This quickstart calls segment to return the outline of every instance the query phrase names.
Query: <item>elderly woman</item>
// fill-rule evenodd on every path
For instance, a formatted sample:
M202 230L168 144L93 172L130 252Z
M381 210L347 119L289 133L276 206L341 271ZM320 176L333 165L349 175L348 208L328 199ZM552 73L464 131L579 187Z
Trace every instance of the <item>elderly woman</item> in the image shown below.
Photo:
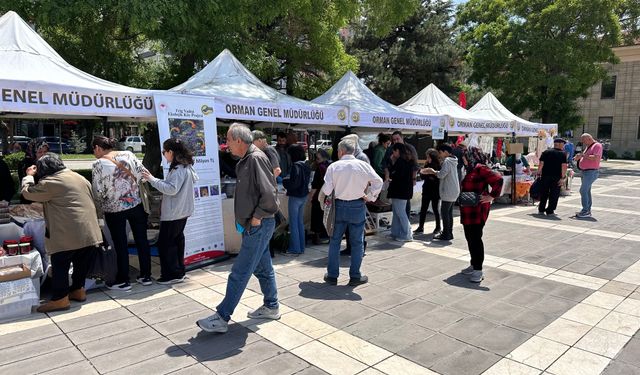
M104 213L104 219L112 238L117 257L117 274L115 283L106 285L108 289L125 291L131 289L129 282L129 265L128 242L126 230L126 222L130 225L137 248L140 270L140 274L136 279L139 284L147 286L152 284L150 248L147 237L147 215L144 209L139 188L144 168L134 154L128 151L115 151L116 140L101 136L96 136L93 141L93 152L97 160L93 165L92 180L95 201L97 209Z
M47 153L38 160L35 166L28 167L22 183L22 194L26 199L43 203L46 232L45 237L46 251L50 255L52 268L52 296L50 301L38 307L37 311L42 313L70 309L70 300L82 302L86 299L84 285L90 260L96 246L102 242L102 234L99 226L93 201L91 185L84 177L66 168L58 156L52 153ZM70 288L68 278L70 263L73 263L72 284ZM34 176L39 181L34 184Z
M461 271L463 275L469 275L471 282L480 283L484 278L483 270L484 252L484 245L482 239L484 226L488 218L491 204L501 193L503 180L501 175L493 171L487 166L488 158L479 148L470 147L464 157L465 165L467 172L461 183L461 193L471 192L479 196L479 200L476 204L468 205L460 198L460 215L471 258L470 266Z

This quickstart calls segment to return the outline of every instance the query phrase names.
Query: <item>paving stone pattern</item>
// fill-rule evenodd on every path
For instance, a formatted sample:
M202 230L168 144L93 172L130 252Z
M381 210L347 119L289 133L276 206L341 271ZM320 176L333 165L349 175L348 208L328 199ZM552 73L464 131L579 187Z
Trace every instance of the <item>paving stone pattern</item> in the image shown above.
M357 287L347 287L349 259L343 256L338 286L330 286L321 281L326 269L327 245L309 247L301 258L275 257L275 263L283 318L275 323L247 320L246 313L263 303L258 281L252 278L233 318L228 334L205 334L194 324L197 319L211 314L224 293L232 260L190 272L186 283L170 287L137 285L128 293L99 290L89 292L88 301L64 312L0 322L0 374L303 374L535 374L546 373L558 375L569 373L640 374L640 289L640 212L625 196L636 196L640 189L639 164L609 163L594 187L594 220L577 220L569 217L579 209L579 178L574 181L574 194L561 199L556 218L535 216L535 206L494 206L484 237L487 256L486 279L480 284L471 284L459 271L468 265L467 248L461 226L456 222L453 241L448 244L433 242L430 234L417 236L412 243L391 242L382 235L370 237L362 271L370 277L370 283ZM133 276L138 259L131 257ZM154 259L154 274L158 274L158 259Z

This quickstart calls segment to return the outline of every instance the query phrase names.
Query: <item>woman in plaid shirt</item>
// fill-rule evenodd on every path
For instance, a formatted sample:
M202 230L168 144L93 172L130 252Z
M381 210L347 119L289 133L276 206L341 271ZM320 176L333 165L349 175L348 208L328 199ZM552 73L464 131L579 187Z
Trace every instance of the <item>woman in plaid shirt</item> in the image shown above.
M484 257L484 245L482 240L483 228L488 218L492 201L499 196L502 189L503 180L501 175L493 171L487 166L488 158L478 147L470 147L464 157L464 161L467 171L466 175L461 183L461 192L474 192L481 195L480 202L477 206L470 206L460 207L461 219L471 258L470 266L461 271L464 275L470 275L470 281L478 283L484 279L482 268ZM488 187L492 187L490 193Z

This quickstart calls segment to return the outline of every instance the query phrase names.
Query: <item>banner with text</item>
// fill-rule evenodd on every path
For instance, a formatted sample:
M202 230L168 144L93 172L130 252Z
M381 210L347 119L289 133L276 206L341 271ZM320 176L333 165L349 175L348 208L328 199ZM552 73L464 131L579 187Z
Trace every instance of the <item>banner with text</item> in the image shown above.
M158 124L160 143L169 138L177 138L189 145L194 154L194 168L199 176L199 180L194 184L195 212L188 220L185 230L185 265L192 265L196 263L207 261L225 254L224 245L224 232L220 186L216 117L214 110L214 101L212 97L205 97L189 95L167 94L154 94ZM163 158L162 164L165 176L167 175L169 166Z
M149 91L132 89L132 92L114 92L102 90L95 90L58 86L29 85L26 89L23 84L4 81L0 81L0 112L30 113L74 116L72 115L118 117L148 119L153 119L155 115L153 98Z

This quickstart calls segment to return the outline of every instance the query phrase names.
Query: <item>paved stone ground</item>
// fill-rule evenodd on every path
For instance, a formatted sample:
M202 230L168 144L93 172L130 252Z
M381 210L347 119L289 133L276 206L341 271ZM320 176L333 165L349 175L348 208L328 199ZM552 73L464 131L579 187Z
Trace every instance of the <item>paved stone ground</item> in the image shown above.
M72 310L0 323L0 374L58 373L181 374L481 374L640 374L640 289L640 210L635 206L640 197L640 163L610 162L594 187L594 220L579 220L568 218L579 209L578 178L572 195L561 199L557 219L534 217L535 206L495 206L484 234L487 255L486 280L480 285L471 284L457 272L469 263L461 226L456 223L452 244L432 243L430 235L420 236L406 245L379 237L371 238L362 269L371 283L355 288L347 286L347 258L337 287L323 284L327 246L310 247L301 258L275 257L283 317L278 321L262 322L246 319L246 312L261 305L262 299L256 279L251 281L226 335L204 334L193 323L199 318L210 314L223 295L231 261L191 272L187 282L172 287L136 285L129 293L98 290L90 293L87 303L73 305Z

